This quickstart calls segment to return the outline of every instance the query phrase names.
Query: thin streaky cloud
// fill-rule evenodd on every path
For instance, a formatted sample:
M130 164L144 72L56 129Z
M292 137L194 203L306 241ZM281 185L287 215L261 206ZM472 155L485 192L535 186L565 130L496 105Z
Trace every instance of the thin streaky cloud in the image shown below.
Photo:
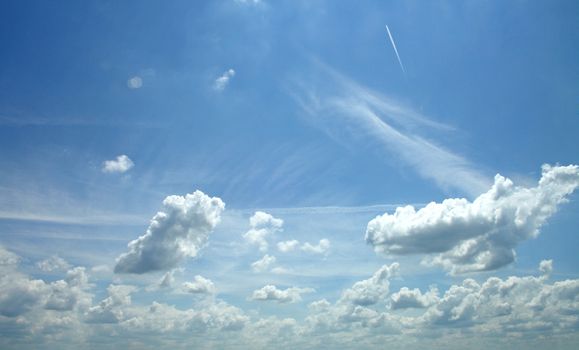
M391 33L389 29L388 25L386 25L386 29L391 43L394 50L399 63L404 75L406 75L406 71L403 64L398 52L395 42Z
M454 188L472 196L476 196L485 191L490 185L490 179L483 175L470 161L433 141L433 132L443 130L448 131L452 129L425 116L403 105L392 98L380 98L380 94L350 80L326 65L318 62L318 66L328 74L322 84L298 82L299 91L292 92L296 100L312 123L337 141L348 146L351 140L346 136L352 136L358 140L372 140L382 146L389 154L393 154L424 177L435 181L437 185L445 190Z

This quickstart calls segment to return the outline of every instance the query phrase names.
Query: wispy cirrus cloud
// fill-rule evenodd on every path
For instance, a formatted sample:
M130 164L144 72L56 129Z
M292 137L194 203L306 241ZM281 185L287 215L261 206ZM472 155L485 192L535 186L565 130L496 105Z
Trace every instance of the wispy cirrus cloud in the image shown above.
M453 132L453 127L438 122L389 97L372 90L349 79L326 65L319 63L320 71L323 77L320 81L298 81L292 93L305 114L312 123L340 142L346 142L349 136L377 143L382 146L387 152L415 170L423 177L435 181L437 185L445 189L456 189L473 196L478 195L486 189L491 182L474 164L464 157L440 145L440 141L431 141L435 132Z

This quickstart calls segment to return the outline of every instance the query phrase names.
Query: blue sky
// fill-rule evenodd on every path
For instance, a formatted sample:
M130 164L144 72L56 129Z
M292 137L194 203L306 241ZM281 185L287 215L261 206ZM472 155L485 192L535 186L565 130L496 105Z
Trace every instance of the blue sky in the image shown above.
M579 6L571 1L304 1L224 0L203 2L117 1L74 2L6 1L0 5L0 175L0 339L1 348L171 348L195 344L204 348L378 348L386 341L408 348L427 346L527 348L530 344L568 350L577 346L579 278L576 231L579 221L576 188L579 184L577 97L579 93ZM399 63L385 26L390 30L405 71Z

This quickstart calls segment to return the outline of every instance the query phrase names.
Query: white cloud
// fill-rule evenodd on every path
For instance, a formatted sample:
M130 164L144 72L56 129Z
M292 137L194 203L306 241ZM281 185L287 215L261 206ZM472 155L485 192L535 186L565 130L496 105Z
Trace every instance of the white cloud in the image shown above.
M270 267L270 266L276 262L276 260L275 256L271 256L267 254L260 259L261 260L256 261L251 264L252 270L255 272L262 272L267 271Z
M402 287L399 292L392 294L391 297L390 308L393 310L399 309L414 308L425 308L430 306L438 301L438 289L433 288L426 293L422 294L418 288L412 289L412 290L406 287Z
M372 220L368 224L366 232L366 241L374 246L377 252L388 254L439 253L433 257L424 261L429 264L439 265L453 273L459 273L497 269L510 263L516 258L514 249L520 242L537 236L541 227L557 210L558 205L566 201L566 196L572 193L579 184L579 167L575 165L553 167L544 164L541 178L537 187L527 188L514 186L512 181L499 175L495 176L495 183L488 192L482 194L472 202L465 199L447 199L440 203L431 203L417 211L412 206L398 207L393 215L387 213Z
M166 270L174 268L187 257L196 257L207 241L209 235L218 223L225 205L218 197L209 197L200 191L196 191L183 197L175 195L166 197L163 203L163 210L158 212L153 218L145 234L128 244L129 252L123 254L116 260L115 273L144 273L157 270Z
M249 220L250 226L250 230L243 234L243 238L250 244L259 246L260 251L264 252L268 250L268 245L267 238L271 235L282 230L283 224L283 220L274 217L270 214L260 211L256 211L253 216Z
M122 173L126 172L131 169L134 165L133 161L126 155L118 155L115 160L108 160L103 162L102 171L106 173Z
M307 242L303 245L302 244L301 250L302 250L309 253L321 254L325 254L329 251L330 245L330 241L327 239L321 239L317 245L313 245Z
M221 76L216 79L213 86L214 90L218 91L222 91L226 88L229 83L229 82L235 75L235 70L231 69L226 70Z
M125 307L131 305L131 294L135 292L138 288L128 285L111 285L107 288L108 296L97 305L90 308L85 315L87 323L117 323L125 317Z
M5 267L3 266L10 267L11 267L18 264L20 260L20 257L13 253L7 250L2 246L0 244L0 268Z
M37 267L41 270L45 272L64 271L70 268L71 266L67 261L60 257L55 255L37 263Z
M70 311L77 308L85 308L90 305L92 296L86 291L92 287L88 282L88 278L84 267L76 267L68 271L64 279L48 283L39 279L33 279L17 271L19 257L0 246L0 262L7 262L0 265L0 315L7 317L19 317L28 313L35 309L62 311Z
M301 301L301 294L314 292L316 290L309 288L303 288L291 287L284 290L279 290L276 286L272 285L267 285L262 288L254 291L250 299L250 300L261 301L275 301L279 303L293 303Z
M277 244L277 247L280 252L286 253L292 251L294 251L299 245L299 241L295 240L289 240L287 241L278 242Z
M340 303L347 302L356 305L366 306L375 304L384 299L384 298L389 292L389 279L397 273L399 269L399 263L393 263L390 265L383 265L379 270L375 272L371 278L357 282L350 288L344 291L340 299Z
M139 76L133 76L127 80L127 86L131 89L138 89L142 87L143 83L143 81L141 77Z
M390 155L416 170L422 177L433 180L443 189L456 188L470 195L477 195L486 189L489 182L470 161L432 141L432 132L449 131L453 128L436 122L391 98L380 94L354 82L323 64L318 62L319 71L327 73L321 84L309 86L305 83L300 84L301 89L295 93L295 98L311 122L338 141L348 144L346 137L377 143ZM398 166L400 161L392 165Z
M193 282L185 282L182 286L184 291L188 293L197 294L215 294L215 288L214 283L210 280L203 277L197 274L194 278Z

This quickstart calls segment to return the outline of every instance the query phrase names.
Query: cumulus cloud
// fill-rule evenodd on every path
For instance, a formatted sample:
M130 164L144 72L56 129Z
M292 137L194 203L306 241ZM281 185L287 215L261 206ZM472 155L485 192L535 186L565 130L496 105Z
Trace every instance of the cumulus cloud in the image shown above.
M193 282L185 282L182 286L184 291L188 293L197 294L215 294L215 288L214 283L210 280L203 277L197 274L194 278Z
M134 164L132 160L128 156L124 155L118 155L115 160L107 160L103 162L102 171L106 173L124 173L133 168Z
M390 265L383 265L379 270L375 272L371 278L357 282L350 288L344 291L339 302L346 302L358 305L366 306L376 304L386 296L389 292L389 279L397 273L399 269L399 263L393 263Z
M418 288L412 289L412 290L406 287L402 287L400 291L391 295L390 308L393 310L399 309L414 308L425 308L430 306L438 301L438 289L433 288L426 293L422 294Z
M45 272L64 271L70 268L71 266L67 261L60 257L55 255L48 258L37 263L37 267L41 270Z
M289 240L287 241L277 242L277 247L279 251L285 253L293 251L298 248L299 244L299 241L295 240Z
M59 311L69 311L81 307L86 307L90 305L92 296L87 291L91 286L88 282L88 277L84 267L78 267L68 270L64 279L48 283L39 279L33 279L19 272L17 264L20 258L16 255L0 247L0 262L4 262L0 267L0 315L7 317L18 317L27 313L34 309L41 309Z
M221 76L216 79L213 86L214 90L218 91L222 91L226 88L229 83L229 82L235 75L235 70L231 69L226 70Z
M196 191L183 197L174 195L166 197L163 203L163 209L154 216L145 234L132 241L128 245L129 251L118 257L114 272L119 273L135 273L139 274L159 270L166 270L174 268L187 257L196 257L202 247L206 244L208 237L220 220L221 213L226 205L218 197L209 197L200 191Z
M270 266L276 262L276 260L275 256L271 256L267 254L260 259L261 260L256 261L251 264L252 270L255 272L262 272L267 271L270 267Z
M451 286L439 300L430 307L417 321L420 326L445 327L460 327L481 325L481 330L491 330L501 329L506 332L531 331L537 327L551 332L555 330L576 327L579 313L579 280L569 280L559 281L552 284L547 283L549 276L544 275L537 277L531 276L519 277L513 276L503 280L493 276L480 284L472 279L466 279L461 284ZM541 262L542 267L550 264Z
M273 234L282 230L283 224L283 220L274 217L270 214L260 211L256 211L253 216L249 219L250 229L242 237L250 244L259 246L260 251L264 252L268 250L268 246L267 238Z
M411 206L397 208L394 214L385 214L377 217L369 222L366 231L366 241L374 246L375 251L389 255L396 254L439 253L425 260L427 264L439 265L453 273L459 273L497 269L510 263L516 258L514 249L520 242L537 236L541 227L546 221L579 185L579 167L575 165L563 166L555 166L543 165L542 176L537 186L532 188L516 187L510 179L497 175L494 184L488 192L482 194L472 202L465 199L447 199L440 203L431 203L417 211Z
M291 287L284 290L279 289L273 285L267 285L262 288L254 291L250 299L250 300L261 301L275 301L279 303L293 303L297 302L302 301L301 294L314 292L315 290L311 288L303 288Z
M330 245L330 241L327 239L321 239L317 245L313 245L308 242L306 242L303 246L302 244L301 250L302 250L309 253L321 254L325 254L329 251Z
M85 315L85 319L87 323L117 323L124 318L126 312L125 308L131 304L131 294L137 290L136 286L126 285L110 285L107 289L108 297L104 299L97 305L90 308Z

